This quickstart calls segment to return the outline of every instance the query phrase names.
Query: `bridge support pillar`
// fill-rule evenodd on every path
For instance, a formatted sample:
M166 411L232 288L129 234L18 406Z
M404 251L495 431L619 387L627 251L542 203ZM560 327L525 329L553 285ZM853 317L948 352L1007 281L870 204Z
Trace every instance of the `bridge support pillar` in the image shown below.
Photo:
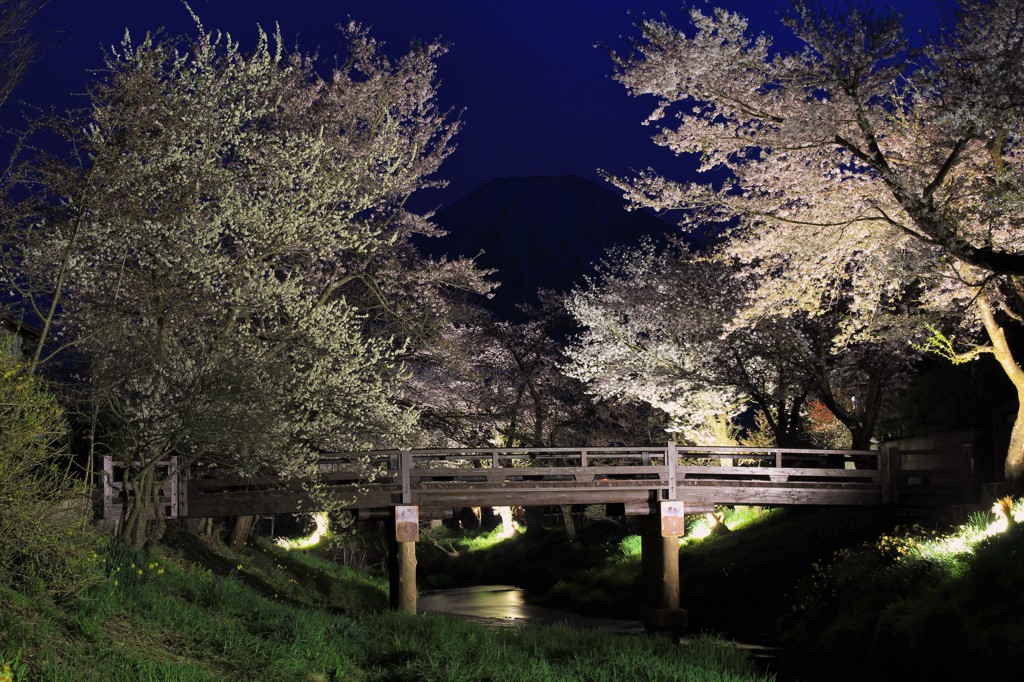
M679 629L688 625L688 613L680 607L679 540L683 533L683 521L682 502L662 500L658 515L649 517L641 535L641 561L644 605L643 618L647 629Z
M389 526L389 552L388 565L391 609L414 615L417 611L416 565L416 542L418 538L418 508L413 506L401 506L392 508L391 519Z

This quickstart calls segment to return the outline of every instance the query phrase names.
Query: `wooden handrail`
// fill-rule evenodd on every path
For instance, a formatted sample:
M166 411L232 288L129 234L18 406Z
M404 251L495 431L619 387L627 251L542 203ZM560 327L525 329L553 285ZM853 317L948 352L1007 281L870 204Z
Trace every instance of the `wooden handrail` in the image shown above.
M929 494L945 494L950 475L970 470L963 464L939 477L931 460L912 462L905 471L900 464L914 452L846 450L827 451L797 448L695 447L670 444L665 446L552 448L434 448L327 454L319 463L318 485L351 508L379 508L401 504L433 508L485 504L570 504L625 503L636 510L656 501L677 499L698 507L716 504L879 504L899 502L898 495L911 494L916 501ZM191 501L180 485L180 515L271 513L306 508L310 502L301 480L270 476L250 477L204 471L200 477L186 480ZM117 487L107 484L105 497L112 504ZM853 470L844 467L852 459L861 466ZM930 489L925 478L937 483Z

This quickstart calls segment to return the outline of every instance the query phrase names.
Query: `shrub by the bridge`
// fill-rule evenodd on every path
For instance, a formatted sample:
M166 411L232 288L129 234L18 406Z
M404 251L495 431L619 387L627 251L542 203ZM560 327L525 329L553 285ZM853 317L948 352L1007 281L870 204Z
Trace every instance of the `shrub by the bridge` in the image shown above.
M95 549L99 546L98 535L87 525L91 510L84 486L69 471L70 460L66 450L67 426L62 410L40 379L28 375L10 353L3 351L0 355L0 580L8 584L36 588L58 596L76 593L99 578Z

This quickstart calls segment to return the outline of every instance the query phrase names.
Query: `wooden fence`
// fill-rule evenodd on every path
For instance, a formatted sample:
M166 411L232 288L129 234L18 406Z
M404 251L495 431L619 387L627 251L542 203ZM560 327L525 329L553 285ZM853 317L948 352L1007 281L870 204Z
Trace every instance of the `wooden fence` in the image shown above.
M184 467L182 458L173 456L166 461L156 463L156 479L161 482L160 493L157 502L165 518L174 518L187 516L187 490L188 470ZM125 513L125 504L131 505L134 500L134 493L125 479L123 467L116 467L110 457L103 457L100 471L102 492L102 518L112 520L120 520Z

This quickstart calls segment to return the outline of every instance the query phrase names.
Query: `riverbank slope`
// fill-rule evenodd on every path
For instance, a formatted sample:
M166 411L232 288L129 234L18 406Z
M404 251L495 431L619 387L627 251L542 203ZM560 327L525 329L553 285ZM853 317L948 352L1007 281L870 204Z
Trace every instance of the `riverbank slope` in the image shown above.
M343 568L304 552L284 552L263 541L236 553L219 543L180 534L153 552L134 552L115 544L94 559L103 579L79 595L58 601L46 595L45 585L0 586L0 679L61 681L100 680L104 682L175 681L365 681L532 682L540 680L606 680L623 679L757 682L764 679L746 656L715 639L705 638L685 648L666 637L626 636L556 626L495 629L438 615L405 616L383 610L388 598L383 578Z
M787 679L819 680L912 679L947 679L1015 679L1024 664L1024 527L1019 523L1000 533L993 529L994 516L982 512L962 526L944 527L862 510L792 510L776 510L741 528L684 543L680 551L682 605L690 612L690 634L713 632L732 639L783 648L780 664ZM628 527L602 524L583 533L580 542L569 543L561 533L549 531L531 539L528 534L482 549L470 545L455 553L424 547L421 583L509 583L528 588L531 602L593 616L633 618L640 600L639 542Z

